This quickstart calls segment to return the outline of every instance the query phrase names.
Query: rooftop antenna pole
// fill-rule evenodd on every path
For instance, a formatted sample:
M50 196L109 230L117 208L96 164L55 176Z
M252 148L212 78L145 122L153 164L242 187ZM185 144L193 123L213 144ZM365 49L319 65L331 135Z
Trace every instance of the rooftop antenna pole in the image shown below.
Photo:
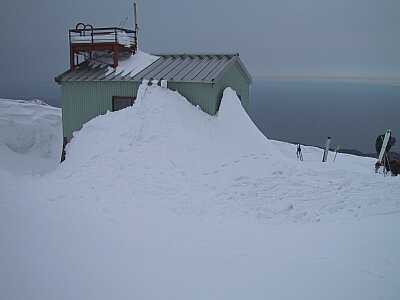
M139 27L138 29L137 14L137 5L136 1L133 1L134 18L134 22L135 38L136 46L136 50L138 50L138 33Z

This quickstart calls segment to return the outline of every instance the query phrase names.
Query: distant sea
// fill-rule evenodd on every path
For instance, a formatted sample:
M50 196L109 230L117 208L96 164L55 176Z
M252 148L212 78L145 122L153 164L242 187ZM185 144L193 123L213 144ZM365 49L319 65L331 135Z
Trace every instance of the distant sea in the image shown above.
M358 150L365 153L375 153L375 140L378 135L384 133L386 129L391 129L397 140L393 150L400 152L400 85L381 83L346 81L308 80L260 80L254 79L251 90L251 101L250 116L262 132L269 138L279 140L317 146L324 146L327 136L331 136L333 146L340 145L341 148Z

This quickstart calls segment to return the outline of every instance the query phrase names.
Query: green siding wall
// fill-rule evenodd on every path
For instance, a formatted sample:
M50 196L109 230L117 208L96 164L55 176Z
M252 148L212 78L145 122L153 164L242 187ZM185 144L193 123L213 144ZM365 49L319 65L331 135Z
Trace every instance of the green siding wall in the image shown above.
M177 82L168 82L168 87L169 89L177 91L182 95L189 100L189 102L196 106L198 105L204 111L212 115L216 114L216 89L212 84L208 83L199 83Z
M112 96L136 96L137 93L138 83L134 82L111 82L113 81L104 82L98 81L100 82L66 82L62 83L62 94L61 98L63 125L63 131L64 137L71 138L74 131L79 130L84 123L97 116L112 110Z
M64 137L71 138L74 131L79 130L84 123L97 116L112 110L112 96L125 96L136 97L139 83L131 81L83 81L81 82L64 82L61 84L62 94L61 100L63 116L63 127ZM226 69L221 79L212 84L208 83L178 82L168 82L168 88L177 91L191 102L195 106L199 105L201 109L211 115L215 115L219 108L224 89L229 86L233 88L240 96L244 108L248 111L250 103L249 88L249 82L237 64L233 64Z
M237 64L234 64L227 68L222 77L219 81L217 81L215 85L217 90L217 100L216 104L217 106L216 110L218 110L223 94L223 92L226 87L230 87L236 91L239 96L240 94L241 101L244 108L248 113L250 105L250 84L247 79L242 72Z
M230 87L235 90L240 97L242 104L246 111L248 111L250 104L250 84L247 79L239 68L237 64L234 64L227 68L220 80L212 84L206 83L197 83L175 82L168 82L168 88L175 90L184 96L194 105L199 105L202 110L214 116L218 111L223 94L223 92L226 87Z

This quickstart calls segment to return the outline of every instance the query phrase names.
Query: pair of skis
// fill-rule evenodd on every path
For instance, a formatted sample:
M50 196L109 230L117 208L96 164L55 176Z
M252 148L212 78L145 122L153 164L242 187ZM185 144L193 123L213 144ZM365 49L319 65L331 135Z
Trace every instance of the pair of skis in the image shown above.
M297 157L298 160L303 161L303 158L301 146L302 145L298 144L296 153Z
M388 145L391 135L391 131L392 130L388 129L385 134L380 152L378 158L378 160L376 164L376 165L380 166L376 169L376 173L378 170L381 165L384 169L384 175L386 170L386 165L388 165L390 170L390 168L389 159L387 154L386 149Z
M328 137L326 143L323 155L322 162L327 162L328 158L329 151L331 142L331 137ZM340 148L340 146L338 145L335 150L335 155L333 161L335 161L337 156L337 154Z
M385 134L381 149L380 153L378 157L378 162L382 163L383 157L384 159L384 154L385 154L388 143L391 136L391 131L392 130L388 129Z
M331 141L331 137L328 137L326 143L323 155L322 162L326 162L328 157L329 150Z

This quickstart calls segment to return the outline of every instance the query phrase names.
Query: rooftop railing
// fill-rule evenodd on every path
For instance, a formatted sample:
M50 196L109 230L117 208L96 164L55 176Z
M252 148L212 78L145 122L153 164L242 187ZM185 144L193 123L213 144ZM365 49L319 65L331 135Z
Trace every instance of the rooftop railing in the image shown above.
M117 44L125 46L129 48L135 48L137 43L136 36L136 31L117 27L99 27L95 28L90 25L86 25L82 23L77 24L75 29L69 29L69 41L71 46L76 45L82 45L110 44Z

